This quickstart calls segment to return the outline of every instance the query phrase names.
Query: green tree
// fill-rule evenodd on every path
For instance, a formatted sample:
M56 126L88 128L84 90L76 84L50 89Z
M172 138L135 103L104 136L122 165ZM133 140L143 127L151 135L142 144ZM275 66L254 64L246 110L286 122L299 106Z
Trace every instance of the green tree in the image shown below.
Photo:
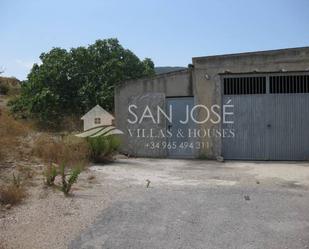
M40 56L41 64L35 64L28 75L27 80L23 82L22 89L20 97L10 103L12 112L27 117L35 118L44 123L59 123L64 116L71 115L80 115L82 114L97 104L112 112L114 105L113 98L115 85L127 80L154 75L154 65L151 59L147 58L142 61L131 51L122 47L119 43L117 39L107 39L103 40L98 40L93 44L87 47L81 47L73 48L68 51L60 48L54 48L47 53L42 53Z

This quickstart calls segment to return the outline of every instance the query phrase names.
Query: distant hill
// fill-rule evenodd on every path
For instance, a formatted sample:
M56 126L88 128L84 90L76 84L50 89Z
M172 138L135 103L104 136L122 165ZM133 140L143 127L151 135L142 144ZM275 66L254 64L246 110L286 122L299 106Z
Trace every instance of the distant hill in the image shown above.
M155 73L157 74L161 74L171 72L180 70L185 69L187 68L185 67L180 67L174 66L176 67L155 67Z

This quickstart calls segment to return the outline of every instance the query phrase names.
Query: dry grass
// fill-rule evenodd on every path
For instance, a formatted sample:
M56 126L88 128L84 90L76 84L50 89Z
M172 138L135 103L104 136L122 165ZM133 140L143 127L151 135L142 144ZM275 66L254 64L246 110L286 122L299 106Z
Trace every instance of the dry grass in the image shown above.
M29 126L22 123L16 120L4 110L1 109L0 112L0 134L1 136L5 136L14 137L24 135L29 131Z
M19 145L19 138L28 134L29 130L30 129L28 125L22 123L16 120L5 111L1 109L0 110L0 135L1 139L0 146L0 161L6 158L6 155L17 150L17 148Z
M53 137L47 134L43 134L36 140L34 145L33 152L34 155L42 159L47 163L52 164L50 163L55 163L59 165L61 164L65 164L69 166L73 166L77 165L82 166L88 162L89 158L89 147L86 141L82 139L72 136L67 136L62 138L58 137Z
M10 95L16 95L20 93L21 86L20 85L20 81L17 79L13 77L0 77L0 86L7 88L7 91L9 91L5 94Z
M19 204L26 195L25 186L21 180L21 178L19 174L16 176L13 172L13 176L8 184L4 185L0 187L0 203L5 205L8 204L14 205Z
M13 184L5 186L3 186L1 187L0 192L0 202L3 204L8 204L15 205L20 203L25 196L26 194L23 186L17 186Z

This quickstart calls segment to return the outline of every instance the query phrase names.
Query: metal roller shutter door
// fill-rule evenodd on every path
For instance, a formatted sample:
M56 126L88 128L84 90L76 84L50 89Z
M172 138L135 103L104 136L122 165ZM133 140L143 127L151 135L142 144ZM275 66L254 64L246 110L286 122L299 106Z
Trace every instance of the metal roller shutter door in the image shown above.
M224 129L234 129L235 133L235 138L222 138L222 155L227 159L260 160L309 160L309 77L308 73L285 73L283 74L253 75L229 76L223 78L223 104L230 100L234 107L234 124L222 124Z

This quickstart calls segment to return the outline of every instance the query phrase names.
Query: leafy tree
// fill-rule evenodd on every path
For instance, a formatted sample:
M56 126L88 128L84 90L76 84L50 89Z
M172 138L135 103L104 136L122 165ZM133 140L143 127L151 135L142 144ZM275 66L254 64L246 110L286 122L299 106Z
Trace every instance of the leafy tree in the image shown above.
M117 39L106 39L104 40L98 40L93 44L87 47L81 47L73 48L68 51L60 48L54 48L47 53L40 54L41 65L35 64L31 70L26 80L22 85L21 96L10 103L12 111L25 117L30 117L35 118L42 122L52 124L59 123L64 116L71 115L81 115L97 104L112 112L114 105L113 100L115 85L129 79L137 78L154 75L154 63L148 58L142 61L131 51L122 47L119 43Z

